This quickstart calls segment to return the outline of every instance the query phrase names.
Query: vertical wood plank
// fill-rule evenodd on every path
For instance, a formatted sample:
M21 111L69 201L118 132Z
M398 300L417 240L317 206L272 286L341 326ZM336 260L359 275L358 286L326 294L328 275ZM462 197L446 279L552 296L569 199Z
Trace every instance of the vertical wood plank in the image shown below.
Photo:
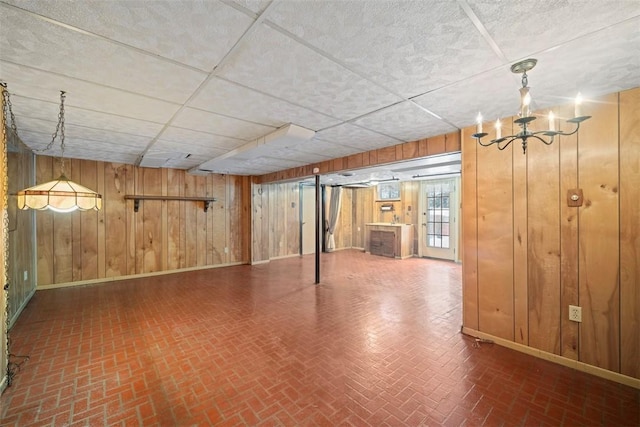
M162 223L157 219L162 218L162 205L165 201L155 200L146 200L141 203L142 210L143 230L143 261L142 272L153 272L161 270L163 253L162 232ZM144 181L144 195L162 195L162 174L161 169L147 168L141 168Z
M428 144L427 148L428 152L428 155L434 155L444 153L446 150L446 146L445 135L440 135L433 137L428 138Z
M253 200L252 207L253 211L252 218L252 226L253 230L252 235L252 262L257 262L269 260L269 217L269 206L268 201L269 185L254 184L252 186L252 194Z
M54 283L64 283L73 281L73 222L74 216L77 216L78 212L71 214L53 212L53 225L54 245L53 249ZM46 181L59 177L60 162L56 159L53 160L53 176ZM73 176L73 163L66 161L66 170L67 176Z
M455 132L449 133L445 135L445 152L455 152L461 150L461 145L460 132Z
M229 249L227 262L239 262L247 259L243 255L246 243L246 235L250 236L250 232L245 227L245 223L248 212L246 208L246 185L247 177L235 176L227 176L228 185L227 198L228 208L226 245Z
M621 341L621 373L636 378L640 378L640 184L640 126L640 88L620 92L620 278L620 297L621 305L620 309Z
M514 263L514 340L519 343L527 345L529 341L529 310L528 291L529 287L528 278L528 236L527 217L528 213L527 204L528 193L527 170L527 160L530 155L524 155L520 147L514 147L512 151L513 161L513 197L514 237L513 241ZM504 120L505 127L504 132L514 134L513 116L511 118Z
M462 205L462 254L463 286L462 290L463 298L463 325L474 330L479 330L478 291L478 244L477 189L477 143L475 139L471 138L471 134L476 133L474 128L466 128L461 131L462 154Z
M184 221L181 215L181 207L184 202L172 200L166 201L167 209L167 237L166 248L167 268L171 270L182 268L184 263L184 255L181 251L181 240L184 235ZM167 194L180 196L184 196L184 189L183 178L185 173L182 170L170 169L167 172Z
M126 253L126 263L127 275L135 274L137 270L137 246L136 241L138 233L137 228L136 230L138 220L136 219L141 218L139 213L134 212L134 200L125 200L125 207L126 231L127 234L126 241L127 246ZM124 183L125 194L137 194L138 188L137 181L138 183L137 168L130 165L124 165L124 172L127 178Z
M600 99L584 106L584 114L591 115L592 119L584 123L578 136L579 148L579 185L584 191L584 205L580 208L579 251L579 292L582 317L580 340L580 360L586 363L614 371L619 371L620 363L620 351L619 251L618 180L618 95L614 94Z
M161 203L160 229L161 227L161 246L162 246L160 262L160 268L162 271L166 271L168 267L168 243L169 237L168 220L168 200ZM160 169L161 189L161 195L168 196L168 170L165 168Z
M72 281L77 281L82 280L83 254L82 227L82 212L73 212L68 215L71 221L71 243L72 263L71 267L72 271ZM73 159L65 160L66 166L66 176L73 181L82 184L81 169L81 160Z
M569 305L579 306L578 285L578 250L579 208L567 206L566 195L568 190L578 188L578 155L577 134L566 137L561 137L557 142L560 147L560 220L561 268L561 319L561 355L571 359L577 360L579 351L579 324L568 320ZM573 116L573 106L562 106L557 112L562 121Z
M477 199L478 235L478 294L479 326L481 331L509 340L514 340L513 295L513 211L512 166L512 146L502 151L492 147L477 147ZM495 138L494 129L488 129L490 133L487 138ZM484 128L492 128L487 123Z
M105 187L105 168L108 163L100 162L95 162L94 161L97 173L97 182L96 191L102 195L103 206L102 209L96 212L97 220L97 259L98 269L97 274L98 278L106 278L106 239L105 218L106 214L104 209L105 205L104 193Z
M196 243L197 247L196 252L196 266L203 266L207 265L207 213L204 213L203 202L189 202L196 206L196 218L197 226ZM195 185L195 196L202 196L207 194L207 180L208 176L196 176Z
M225 262L239 262L242 258L242 254L244 242L243 231L246 215L243 204L243 193L244 189L243 184L245 177L239 176L227 176L225 190L226 188L227 206L228 205L225 229L225 244L228 249L228 253L226 255Z
M197 222L197 207L195 202L180 202L184 205L185 217L185 268L193 267L197 266L197 235L198 231ZM184 177L185 196L192 197L196 195L196 177L187 173Z
M228 241L228 229L230 222L229 200L228 199L227 185L234 181L229 179L229 175L217 175L211 175L212 183L212 188L210 196L216 197L217 201L211 204L209 210L209 215L212 221L212 231L209 249L211 254L209 264L220 264L227 261L228 255L225 251L225 247L229 251L230 245Z
M120 276L128 274L127 269L127 234L126 229L127 205L124 198L126 190L127 172L125 165L110 163L104 164L104 178L103 206L105 221L105 228L109 230L105 235L105 252L106 266L105 277L111 277Z
M144 214L147 204L141 201L138 212L134 212L133 205L131 210L135 223L133 229L135 232L135 236L134 240L135 244L135 273L137 274L144 273L144 258L146 250L146 239L144 227ZM144 184L145 174L143 173L145 168L135 167L135 181L134 185L135 187L134 194L145 194L145 186Z
M251 262L252 256L252 220L253 222L252 209L251 178L249 177L241 177L242 187L241 206L242 204L242 223L240 227L231 228L230 231L235 232L235 241L241 241L242 243L241 258L233 261L241 261L247 263Z
M299 191L299 185L296 183L288 183L286 189L286 193L287 197L286 204L287 236L286 239L287 255L294 255L300 253L300 217L299 200L300 196Z
M528 258L529 318L529 344L534 347L555 354L560 354L560 228L559 219L560 215L559 166L559 145L557 141L549 146L534 140L527 146L528 174L528 242L529 254Z
M98 212L94 211L88 211L84 212L79 212L80 225L80 235L74 234L73 239L81 242L81 262L82 280L94 279L98 278ZM80 184L96 191L98 187L97 170L97 162L88 160L79 161Z

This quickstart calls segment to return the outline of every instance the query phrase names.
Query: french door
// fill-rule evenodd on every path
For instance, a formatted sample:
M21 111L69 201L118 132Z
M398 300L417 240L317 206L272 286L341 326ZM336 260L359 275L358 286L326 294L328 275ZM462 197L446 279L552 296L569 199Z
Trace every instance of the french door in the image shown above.
M459 177L443 179L422 181L420 201L421 207L421 217L419 255L425 257L430 257L451 260L457 260L459 198L458 194L459 184Z

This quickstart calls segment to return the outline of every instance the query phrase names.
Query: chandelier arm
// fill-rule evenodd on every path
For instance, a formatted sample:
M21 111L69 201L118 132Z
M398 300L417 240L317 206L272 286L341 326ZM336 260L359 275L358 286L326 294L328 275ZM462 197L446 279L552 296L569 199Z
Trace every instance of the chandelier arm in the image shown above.
M540 133L544 133L542 132L536 132L536 134L529 135L531 136L528 137L532 137L537 139L546 145L550 145L552 144L554 140L554 136L552 135L550 135L550 139L548 142L543 138L539 137L537 134Z
M578 121L576 124L576 127L572 132L568 133L562 131L558 131L557 134L563 136L569 136L574 134L577 133L580 127L580 123Z
M487 147L492 145L496 143L496 141L494 140L492 140L487 143L483 143L481 138L477 138L478 143L482 146Z
M514 140L519 139L515 136L509 136L507 137L499 139L501 140L496 140L497 146L500 151L501 151L507 148ZM506 140L508 141L503 145L501 146L500 144L505 141Z

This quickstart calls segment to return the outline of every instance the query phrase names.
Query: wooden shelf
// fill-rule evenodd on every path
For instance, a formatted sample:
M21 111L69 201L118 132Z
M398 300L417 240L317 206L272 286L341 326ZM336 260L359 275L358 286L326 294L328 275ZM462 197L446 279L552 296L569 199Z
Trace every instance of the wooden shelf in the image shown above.
M134 212L138 212L139 208L139 204L141 200L148 200L183 201L200 201L204 202L204 212L207 212L211 202L214 202L218 199L210 197L197 197L175 196L163 196L141 195L125 195L123 199L134 200Z

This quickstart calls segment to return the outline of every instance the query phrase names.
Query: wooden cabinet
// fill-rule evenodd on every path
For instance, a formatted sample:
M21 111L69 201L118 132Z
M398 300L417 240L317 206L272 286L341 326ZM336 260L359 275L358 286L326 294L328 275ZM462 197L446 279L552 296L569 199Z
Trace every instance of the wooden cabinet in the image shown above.
M395 258L396 250L396 236L394 231L370 230L370 253L373 255L378 255Z
M365 225L366 229L365 238L365 251L374 255L378 255L396 258L405 258L413 256L413 225L411 224L370 223Z

